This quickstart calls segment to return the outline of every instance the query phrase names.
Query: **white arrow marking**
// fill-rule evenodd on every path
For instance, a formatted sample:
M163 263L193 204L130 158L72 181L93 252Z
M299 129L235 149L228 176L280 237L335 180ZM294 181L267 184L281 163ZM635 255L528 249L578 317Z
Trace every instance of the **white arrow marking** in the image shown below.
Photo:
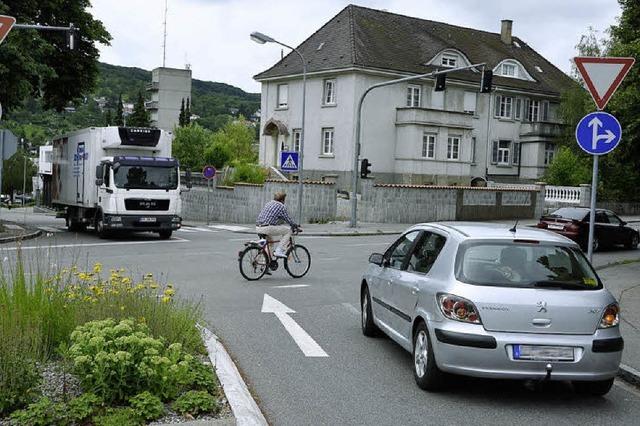
M588 126L593 128L592 129L592 150L596 151L597 147L597 143L599 139L598 136L598 130L603 124L601 120L597 117L594 117L593 119L589 121Z
M295 322L288 314L296 312L279 301L265 293L261 313L273 313L280 321L286 330L291 336L305 356L310 357L327 357L329 356L302 327Z
M597 136L598 140L602 139L606 142L604 143L611 143L616 136L615 135L611 130L607 129L605 131L606 134L602 134Z

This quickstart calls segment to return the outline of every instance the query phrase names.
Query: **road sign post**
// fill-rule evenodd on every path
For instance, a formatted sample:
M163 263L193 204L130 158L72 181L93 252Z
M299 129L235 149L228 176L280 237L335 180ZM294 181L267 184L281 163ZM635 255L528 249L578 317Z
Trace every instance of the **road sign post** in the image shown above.
M599 156L610 152L617 147L621 139L622 133L621 125L615 117L602 111L635 62L634 58L617 58L575 57L574 61L597 107L598 112L591 113L582 118L576 127L576 139L581 149L593 156L592 182L590 206L588 246L587 251L589 261L593 260L593 248L595 224L595 214L597 195L597 186L599 162Z
M280 154L280 169L284 172L299 172L299 153L295 151L282 151Z
M210 200L211 188L213 183L213 179L216 174L216 170L214 166L210 165L206 165L203 169L202 173L204 178L207 180L207 225L211 224L210 223Z

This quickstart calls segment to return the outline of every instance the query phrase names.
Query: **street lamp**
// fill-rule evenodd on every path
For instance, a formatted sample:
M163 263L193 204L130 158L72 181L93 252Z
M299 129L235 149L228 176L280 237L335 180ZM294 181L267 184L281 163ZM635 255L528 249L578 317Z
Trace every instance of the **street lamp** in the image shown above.
M251 40L259 44L272 43L278 44L291 50L299 56L302 62L303 68L302 110L299 155L298 165L299 173L298 210L298 223L301 224L303 219L303 168L304 146L305 122L306 87L306 74L307 68L305 59L299 50L278 41L269 36L259 32L252 32L250 35Z

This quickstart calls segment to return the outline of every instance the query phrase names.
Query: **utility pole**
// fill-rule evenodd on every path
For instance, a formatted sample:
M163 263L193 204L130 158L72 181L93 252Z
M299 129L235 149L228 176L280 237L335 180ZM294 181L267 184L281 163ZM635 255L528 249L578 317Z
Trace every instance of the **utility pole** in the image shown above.
M168 4L168 0L165 0L164 23L163 21L163 25L164 27L163 44L163 69L166 65L166 49L167 29L167 24Z

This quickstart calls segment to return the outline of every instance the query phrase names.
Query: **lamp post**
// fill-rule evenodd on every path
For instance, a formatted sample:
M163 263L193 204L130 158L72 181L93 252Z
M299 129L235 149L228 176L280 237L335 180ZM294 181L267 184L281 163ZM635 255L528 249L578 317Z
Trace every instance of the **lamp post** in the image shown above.
M273 43L280 45L289 49L296 53L301 59L303 67L302 109L302 112L300 138L300 142L298 164L299 187L298 194L298 223L301 224L303 220L303 169L304 147L305 123L306 86L306 73L307 69L306 60L299 50L278 41L267 35L257 32L252 32L250 35L250 39L260 44Z

